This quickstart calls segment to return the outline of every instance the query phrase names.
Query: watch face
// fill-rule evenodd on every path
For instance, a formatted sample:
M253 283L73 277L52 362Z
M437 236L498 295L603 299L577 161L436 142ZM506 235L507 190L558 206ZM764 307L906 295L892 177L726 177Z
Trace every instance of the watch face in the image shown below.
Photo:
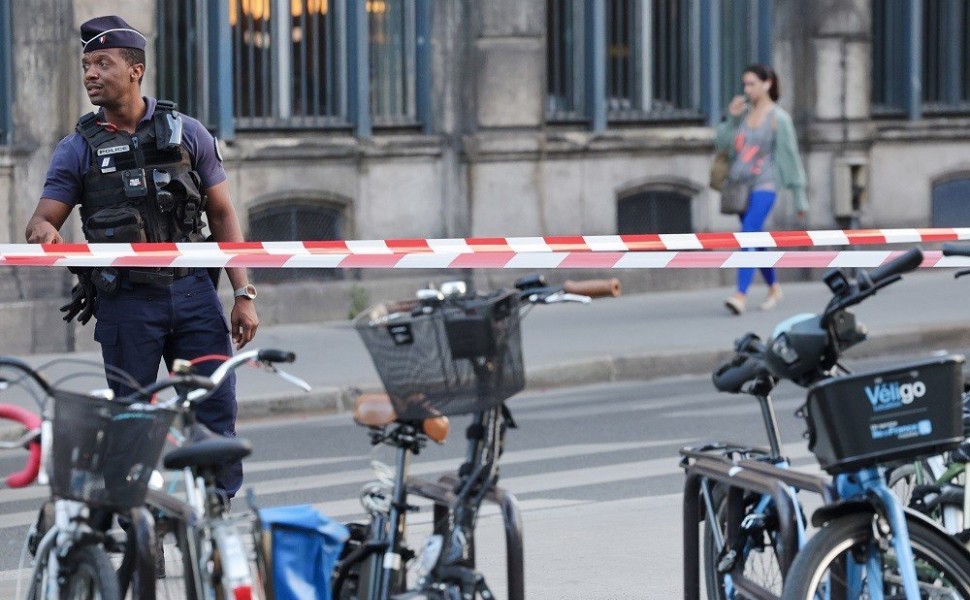
M237 290L234 294L237 297L244 297L250 299L256 299L257 293L255 286L251 284L246 286Z

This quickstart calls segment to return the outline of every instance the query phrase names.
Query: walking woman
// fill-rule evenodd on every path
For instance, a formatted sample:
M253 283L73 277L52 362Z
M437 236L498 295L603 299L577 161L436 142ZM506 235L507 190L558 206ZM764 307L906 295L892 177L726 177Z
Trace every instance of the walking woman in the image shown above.
M808 207L805 191L805 174L798 152L798 145L791 116L776 104L781 92L777 74L767 65L755 64L747 67L742 74L743 94L733 98L727 108L728 118L718 126L716 144L718 150L728 150L730 161L729 182L746 182L750 190L746 209L739 215L743 232L763 231L764 225L775 203L778 191L783 188L790 190L799 218L803 217ZM737 291L725 300L725 307L737 316L745 311L748 289L754 277L754 268L740 268L738 272ZM770 310L782 299L782 291L773 268L760 268L762 275L769 288L767 297L760 309Z

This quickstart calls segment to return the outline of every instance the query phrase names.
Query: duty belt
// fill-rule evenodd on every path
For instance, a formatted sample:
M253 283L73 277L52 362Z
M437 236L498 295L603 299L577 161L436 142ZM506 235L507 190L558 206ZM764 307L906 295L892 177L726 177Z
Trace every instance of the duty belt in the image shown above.
M186 277L200 271L200 268L180 267L163 267L147 268L143 267L141 268L128 268L121 270L121 277L133 283L143 284L147 284L159 287L166 287L171 285L174 280Z

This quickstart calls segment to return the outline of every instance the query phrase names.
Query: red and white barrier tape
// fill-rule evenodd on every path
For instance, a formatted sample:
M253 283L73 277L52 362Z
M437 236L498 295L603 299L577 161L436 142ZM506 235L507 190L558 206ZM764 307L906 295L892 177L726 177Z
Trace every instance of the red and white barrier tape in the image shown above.
M26 257L100 257L113 260L131 256L149 256L159 259L209 254L214 257L247 255L265 255L270 262L283 255L301 256L306 255L382 255L439 254L449 256L484 253L507 254L609 252L648 252L694 250L735 250L749 248L783 248L939 242L970 240L970 228L915 228L909 229L835 230L764 232L725 232L686 234L657 234L578 236L508 237L437 239L345 240L333 241L213 243L187 244L64 244L51 245L0 244L0 256L16 260Z
M386 268L411 269L486 268L529 269L565 269L586 268L609 269L701 268L773 267L783 268L876 267L899 255L899 251L780 251L776 250L754 251L613 252L494 251L482 252L350 253L314 252L303 243L263 243L258 249L249 244L201 244L73 244L0 246L0 266L35 266L198 267L305 268ZM970 257L943 257L940 251L925 251L922 267L970 267Z

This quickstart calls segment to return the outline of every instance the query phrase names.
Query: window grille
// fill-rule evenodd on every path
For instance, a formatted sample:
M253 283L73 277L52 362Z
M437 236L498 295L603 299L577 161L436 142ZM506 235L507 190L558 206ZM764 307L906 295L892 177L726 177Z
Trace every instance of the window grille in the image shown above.
M760 18L759 7L756 3L744 2L721 2L720 7L721 14L720 73L720 97L724 106L735 96L742 93L741 79L744 68L752 63L769 62L759 55Z
M12 40L10 24L10 2L0 2L0 144L9 144L12 136L12 101L13 95L12 58Z
M370 77L370 103L372 117L375 125L411 124L417 121L416 98L416 23L415 0L371 0L366 3L368 17Z
M925 112L937 111L970 110L970 97L967 93L968 52L970 48L968 44L970 17L968 13L968 0L923 0L921 87Z
M428 67L430 14L428 0L225 0L228 11L217 10L219 4L203 0L158 3L159 96L175 100L181 108L215 129L213 122L205 120L207 109L238 129L304 129L361 125L361 131L370 131L370 125L415 125L428 119L430 72ZM366 35L352 35L353 22L357 14L366 19ZM368 84L353 88L351 73L369 78Z
M688 233L693 232L690 197L677 192L661 190L646 190L622 197L617 202L617 231L619 235L656 233Z
M546 109L550 120L559 121L584 120L584 106L585 56L583 50L585 42L583 3L575 0L547 0L547 65L547 104Z
M296 199L283 202L276 202L252 209L249 216L249 231L248 240L257 241L317 241L342 239L343 217L342 210L332 205L317 201ZM339 269L306 269L262 268L251 271L255 282L272 283L318 280L334 280L343 278L343 271Z
M180 2L159 2L159 33L157 41L157 72L159 97L176 102L180 110L205 122L202 78L205 71L199 66L204 61L200 51L204 37L201 30L204 19L200 0L184 0Z

